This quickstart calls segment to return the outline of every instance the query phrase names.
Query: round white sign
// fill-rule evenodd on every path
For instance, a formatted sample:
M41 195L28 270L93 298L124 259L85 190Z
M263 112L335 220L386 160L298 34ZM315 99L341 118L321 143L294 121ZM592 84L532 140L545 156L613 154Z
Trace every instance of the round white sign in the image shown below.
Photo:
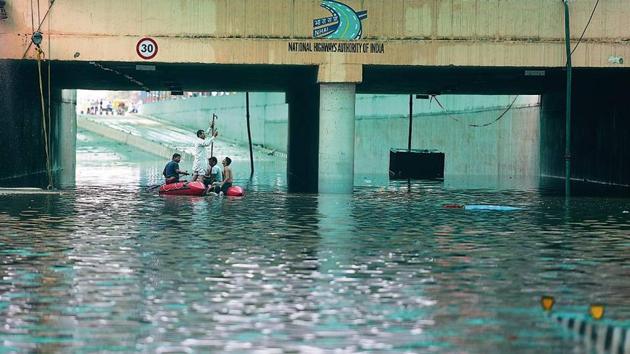
M158 50L158 46L155 40L147 37L142 39L137 43L136 47L136 51L139 56L143 59L148 60L154 58L157 54Z

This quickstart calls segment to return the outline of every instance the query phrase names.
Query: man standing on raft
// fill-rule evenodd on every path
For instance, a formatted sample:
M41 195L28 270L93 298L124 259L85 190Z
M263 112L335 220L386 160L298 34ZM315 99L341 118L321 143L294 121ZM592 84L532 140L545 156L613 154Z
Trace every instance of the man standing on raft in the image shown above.
M196 134L198 139L195 144L195 155L193 165L193 172L192 181L196 181L199 176L205 176L207 169L207 147L210 146L218 135L218 131L213 132L213 128L209 127L206 131L199 129ZM209 139L205 139L207 134L213 135Z

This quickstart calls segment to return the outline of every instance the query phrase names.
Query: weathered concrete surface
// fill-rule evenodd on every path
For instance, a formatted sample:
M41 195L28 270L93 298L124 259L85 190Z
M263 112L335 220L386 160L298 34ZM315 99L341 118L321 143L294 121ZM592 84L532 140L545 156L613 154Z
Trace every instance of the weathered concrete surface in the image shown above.
M511 66L562 67L565 62L563 5L561 1L484 0L451 0L437 1L415 0L345 0L357 11L368 10L368 17L363 23L363 39L358 43L385 43L385 53L292 52L287 49L289 41L312 41L313 19L330 15L317 1L301 0L192 0L114 1L86 0L82 1L55 1L41 28L46 32L43 48L50 46L49 57L60 60L99 61L142 61L135 52L135 44L141 37L152 36L158 41L159 51L153 62L193 63L325 65L332 67L354 64L444 66ZM602 67L617 66L608 62L609 55L618 55L630 59L630 30L626 24L630 13L630 3L626 0L608 0L600 2L597 12L573 58L575 67ZM46 14L49 1L44 1L32 13L30 0L12 0L7 6L9 20L0 21L0 58L33 58L35 52L29 46L32 14ZM571 31L574 40L580 37L594 4L590 1L570 1Z
M319 123L319 160L318 189L320 193L351 193L353 189L354 175L355 107L356 96L354 84L322 84L320 88Z

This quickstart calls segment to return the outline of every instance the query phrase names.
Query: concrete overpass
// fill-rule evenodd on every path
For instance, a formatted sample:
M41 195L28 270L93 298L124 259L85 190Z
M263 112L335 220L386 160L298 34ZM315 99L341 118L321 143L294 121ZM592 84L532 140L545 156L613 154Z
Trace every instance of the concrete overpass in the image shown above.
M42 128L36 65L37 52L31 42L32 33L39 28L43 35L41 47L51 64L51 102L53 138L61 147L50 146L60 163L71 159L62 153L68 125L63 124L61 89L176 90L238 90L285 91L290 106L288 178L291 190L311 191L319 184L319 191L349 191L352 187L354 120L354 96L356 92L420 93L474 93L481 94L531 93L543 95L543 173L562 176L563 160L563 93L565 76L564 7L562 0L347 0L342 2L307 0L207 0L79 1L62 0L37 2L29 0L10 0L6 5L7 19L0 21L0 69L2 93L0 108L3 112L3 141L12 141L12 147L33 151L15 164L25 168L0 175L0 183L41 183L43 146L33 142ZM630 131L626 86L630 76L627 61L630 56L630 28L626 25L630 10L630 1L609 0L599 3L594 16L572 56L576 92L573 146L578 160L573 176L630 185L630 172L626 166L630 154L621 141ZM573 48L588 23L596 0L569 1ZM44 83L48 83L47 70L43 72ZM139 42L148 36L153 42ZM606 102L595 108L593 102Z

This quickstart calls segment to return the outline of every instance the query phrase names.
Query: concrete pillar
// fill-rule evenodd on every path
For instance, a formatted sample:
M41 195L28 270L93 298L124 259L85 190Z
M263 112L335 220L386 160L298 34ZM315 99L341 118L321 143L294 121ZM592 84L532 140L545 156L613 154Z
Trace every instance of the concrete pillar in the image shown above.
M565 96L564 92L556 91L543 94L541 98L540 123L540 172L542 176L564 177L565 121L564 113L565 111Z
M319 164L318 183L320 193L352 193L354 182L354 151L356 84L362 82L362 65L358 64L331 63L319 66L318 75L320 86Z
M352 193L354 181L354 144L355 122L355 83L321 83L320 88L320 112L319 157L319 193Z
M61 100L56 102L58 111L57 118L56 131L54 143L55 177L55 183L57 187L62 188L74 187L76 180L76 141L77 127L76 104L76 90L61 90Z
M318 161L319 111L319 89L313 77L311 82L305 82L288 90L286 96L288 107L288 128L287 151L287 172L288 192L293 193L317 193Z

